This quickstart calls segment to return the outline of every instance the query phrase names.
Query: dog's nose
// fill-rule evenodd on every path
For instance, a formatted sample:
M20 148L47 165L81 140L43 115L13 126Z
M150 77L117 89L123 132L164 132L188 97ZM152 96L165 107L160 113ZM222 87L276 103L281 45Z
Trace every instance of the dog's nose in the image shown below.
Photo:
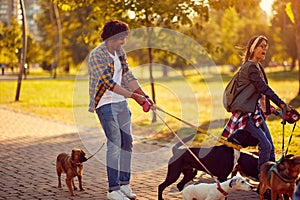
M81 157L81 161L82 163L88 160L86 157Z
M253 190L257 188L251 185L250 187L252 191Z

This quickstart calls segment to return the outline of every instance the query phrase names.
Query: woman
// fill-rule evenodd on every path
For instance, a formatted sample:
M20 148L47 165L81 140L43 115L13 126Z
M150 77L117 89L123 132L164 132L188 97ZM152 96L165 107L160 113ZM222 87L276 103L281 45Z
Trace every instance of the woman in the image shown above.
M291 110L289 106L275 94L275 92L269 87L266 75L260 61L264 60L268 49L268 39L264 36L254 36L249 42L243 58L243 65L239 71L238 88L243 88L242 91L243 95L238 95L232 104L232 115L227 124L222 134L224 136L230 137L238 131L236 130L242 130L258 141L259 153L258 170L262 164L268 161L275 161L274 147L271 135L265 121L265 115L269 115L275 109L270 104L270 100L282 109L286 108L287 110Z

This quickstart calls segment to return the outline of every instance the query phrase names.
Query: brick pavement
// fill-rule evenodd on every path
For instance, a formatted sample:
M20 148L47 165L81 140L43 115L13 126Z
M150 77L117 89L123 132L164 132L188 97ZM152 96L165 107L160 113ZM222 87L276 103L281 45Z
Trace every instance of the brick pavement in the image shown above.
M75 191L76 196L71 198L64 182L62 190L57 188L57 178L55 170L55 160L57 155L62 152L67 152L76 147L85 149L88 156L95 152L101 144L101 136L99 136L99 130L83 128L79 129L73 125L51 120L34 115L20 112L16 112L4 107L0 107L0 156L1 160L0 169L0 182L1 186L0 193L0 200L5 199L81 199L106 199L106 190L107 186L106 173L104 162L105 156L105 147L94 157L84 164L83 184L85 191ZM132 189L138 194L138 200L151 200L157 199L157 186L165 179L166 171L167 161L171 154L170 147L147 143L138 139L134 141L132 172ZM250 200L259 199L259 196L254 192L232 192L227 199L231 200L237 200L241 199ZM174 184L164 190L164 198L170 200L181 199L181 195L171 195L169 191L173 191ZM83 132L87 135L78 134L78 132ZM84 144L94 144L92 145L82 145ZM204 177L204 181L209 179Z

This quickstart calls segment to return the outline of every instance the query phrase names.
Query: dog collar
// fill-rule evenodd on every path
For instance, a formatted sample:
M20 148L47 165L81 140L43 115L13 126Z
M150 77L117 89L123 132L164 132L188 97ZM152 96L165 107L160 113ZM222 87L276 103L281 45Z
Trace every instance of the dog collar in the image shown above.
M217 186L218 191L219 191L225 196L226 196L229 194L221 188L220 181L219 183L218 181Z

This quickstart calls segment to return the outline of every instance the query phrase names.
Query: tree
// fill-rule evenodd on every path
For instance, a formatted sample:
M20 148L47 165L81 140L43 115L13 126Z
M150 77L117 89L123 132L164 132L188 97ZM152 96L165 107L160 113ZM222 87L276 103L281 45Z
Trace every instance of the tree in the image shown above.
M22 77L24 70L24 66L26 62L27 44L27 31L26 14L25 10L24 1L22 0L20 0L20 2L22 13L22 49L20 57L20 72L19 72L17 88L16 94L15 101L19 101L20 92L21 88Z
M22 32L21 27L18 22L16 18L13 18L10 24L10 26L3 24L0 25L2 27L0 30L1 30L0 45L0 52L2 56L0 58L0 62L8 65L13 69L14 66L16 66L19 60L19 56L21 51L22 45Z
M56 66L66 72L70 65L78 65L84 60L95 41L99 38L99 34L96 34L97 28L94 27L93 20L97 21L97 19L88 18L92 11L91 6L92 5L80 4L70 7L68 3L57 7L56 5L59 1L51 1L51 3L47 0L40 0L40 6L43 11L37 16L37 21L40 32L40 37L44 39L38 43L43 51L44 59L41 63L48 69L52 70L47 66L51 65L54 70ZM90 23L86 23L88 19Z
M39 5L43 11L38 14L36 19L37 25L39 29L39 37L43 39L37 42L40 47L40 54L44 55L43 56L43 59L41 64L48 65L46 66L50 65L54 62L53 53L54 43L53 38L54 38L52 29L51 16L53 16L51 12L52 12L51 3L47 0L48 1L44 0L39 2Z
M250 38L256 35L264 35L268 36L269 29L267 21L265 20L266 16L261 9L258 4L249 9L239 9L239 7L231 7L223 9L210 9L210 18L208 22L204 24L200 32L197 30L192 28L189 30L195 37L198 42L203 45L214 61L218 64L222 65L226 64L229 65L238 66L241 62L240 56L244 51L248 41ZM194 20L198 20L196 17ZM268 53L267 59L269 59Z
M298 64L300 62L300 1L296 0L292 0L292 8L294 16L295 23L296 37L297 53ZM299 71L298 69L299 79L299 86L298 95L300 95L300 64L297 65L299 65Z
M150 27L158 27L175 28L181 25L185 25L187 24L192 25L192 18L194 14L199 14L208 18L208 9L206 5L202 2L188 1L183 0L171 1L151 1L153 0L140 1L132 0L121 2L113 0L109 0L105 2L93 1L93 11L91 14L90 19L105 19L106 22L110 18L117 18L122 20L128 23L131 28L135 28L146 27L146 35L148 35L148 54L149 62L150 80L152 92L152 98L154 102L156 102L155 97L154 82L152 72L152 66L153 58L150 38L152 38L154 33ZM74 4L74 2L81 3L83 2L80 0L67 1L63 0L58 0L58 4L62 8L66 5ZM100 27L99 21L96 27ZM154 114L153 121L156 121ZM135 17L130 17L130 13ZM93 22L97 23L96 21Z
M295 62L297 58L297 49L295 41L296 40L296 36L295 27L292 22L289 18L285 10L286 10L286 6L289 1L290 0L283 0L279 1L275 1L273 5L274 18L271 21L273 33L273 39L272 48L273 52L272 53L275 61L279 62L290 61L292 62L292 70L295 66Z

